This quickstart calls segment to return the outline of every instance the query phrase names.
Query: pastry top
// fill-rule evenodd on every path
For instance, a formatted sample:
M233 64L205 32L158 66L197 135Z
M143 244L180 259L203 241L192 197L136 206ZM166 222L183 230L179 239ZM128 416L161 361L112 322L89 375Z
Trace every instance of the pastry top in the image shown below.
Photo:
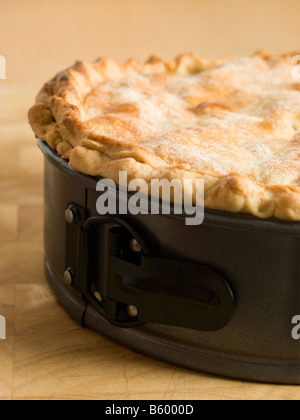
M35 134L67 160L72 168L85 174L110 178L117 182L120 171L128 171L128 181L134 178L145 179L150 185L151 179L205 179L205 208L246 213L262 218L274 217L286 220L300 220L300 82L293 78L294 65L292 58L297 53L275 56L260 52L248 57L234 59L206 60L194 54L186 54L168 63L154 56L144 63L132 59L123 64L109 59L100 59L92 64L80 62L60 73L42 88L34 105L29 112L29 120Z

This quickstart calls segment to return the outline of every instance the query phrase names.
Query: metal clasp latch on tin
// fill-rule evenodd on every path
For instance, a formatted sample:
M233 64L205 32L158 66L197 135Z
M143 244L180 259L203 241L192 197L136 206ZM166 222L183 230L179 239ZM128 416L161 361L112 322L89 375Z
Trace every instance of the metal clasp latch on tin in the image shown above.
M188 328L204 331L216 331L222 329L230 322L234 309L234 301L233 294L225 278L213 268L189 262L167 259L155 254L147 242L128 221L114 216L99 216L85 219L85 210L73 205L66 212L67 227L66 232L66 268L65 279L67 283L82 293L89 302L94 305L104 318L114 325L123 328L138 327L147 323L154 323Z

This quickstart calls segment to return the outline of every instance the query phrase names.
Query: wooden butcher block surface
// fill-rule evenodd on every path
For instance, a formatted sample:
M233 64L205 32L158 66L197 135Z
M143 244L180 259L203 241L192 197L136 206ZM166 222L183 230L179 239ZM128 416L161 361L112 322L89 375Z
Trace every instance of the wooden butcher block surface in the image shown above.
M57 302L46 283L43 268L43 156L36 144L36 140L27 122L27 111L33 103L35 91L28 88L0 88L0 315L5 317L7 326L6 340L0 340L0 399L81 399L122 400L198 400L215 399L219 400L282 399L300 399L300 387L259 384L221 378L182 369L141 356L87 329L83 329L77 325Z

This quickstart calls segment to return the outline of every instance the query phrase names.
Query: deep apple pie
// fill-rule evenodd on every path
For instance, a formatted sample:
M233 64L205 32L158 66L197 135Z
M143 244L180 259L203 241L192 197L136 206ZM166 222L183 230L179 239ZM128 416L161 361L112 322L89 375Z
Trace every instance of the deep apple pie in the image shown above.
M119 171L128 171L128 181L135 178L144 179L150 184L151 179L205 179L205 208L251 214L260 218L275 218L300 221L300 83L293 75L293 54L273 56L261 51L249 57L234 59L207 60L192 54L186 54L168 63L154 56L144 63L132 59L123 64L109 59L100 59L92 64L80 62L60 73L43 87L29 113L30 123L36 135L67 160L72 168L85 174L118 180Z

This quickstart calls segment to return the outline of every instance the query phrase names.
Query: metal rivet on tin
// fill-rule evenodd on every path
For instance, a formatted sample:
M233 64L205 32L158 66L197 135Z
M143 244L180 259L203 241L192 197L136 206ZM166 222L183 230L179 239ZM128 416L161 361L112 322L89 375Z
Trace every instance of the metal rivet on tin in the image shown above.
M73 207L71 205L65 212L65 217L66 221L70 224L74 223L75 219L75 212Z
M94 295L96 299L100 302L104 301L103 300L103 298L100 292L98 291L94 291Z
M130 242L130 248L134 253L138 253L137 254L142 252L142 248L138 241L136 239L132 239Z
M127 305L127 312L129 316L134 318L138 316L138 310L136 306L132 305Z
M73 271L72 268L67 268L64 274L64 283L68 286L72 286L74 279Z

